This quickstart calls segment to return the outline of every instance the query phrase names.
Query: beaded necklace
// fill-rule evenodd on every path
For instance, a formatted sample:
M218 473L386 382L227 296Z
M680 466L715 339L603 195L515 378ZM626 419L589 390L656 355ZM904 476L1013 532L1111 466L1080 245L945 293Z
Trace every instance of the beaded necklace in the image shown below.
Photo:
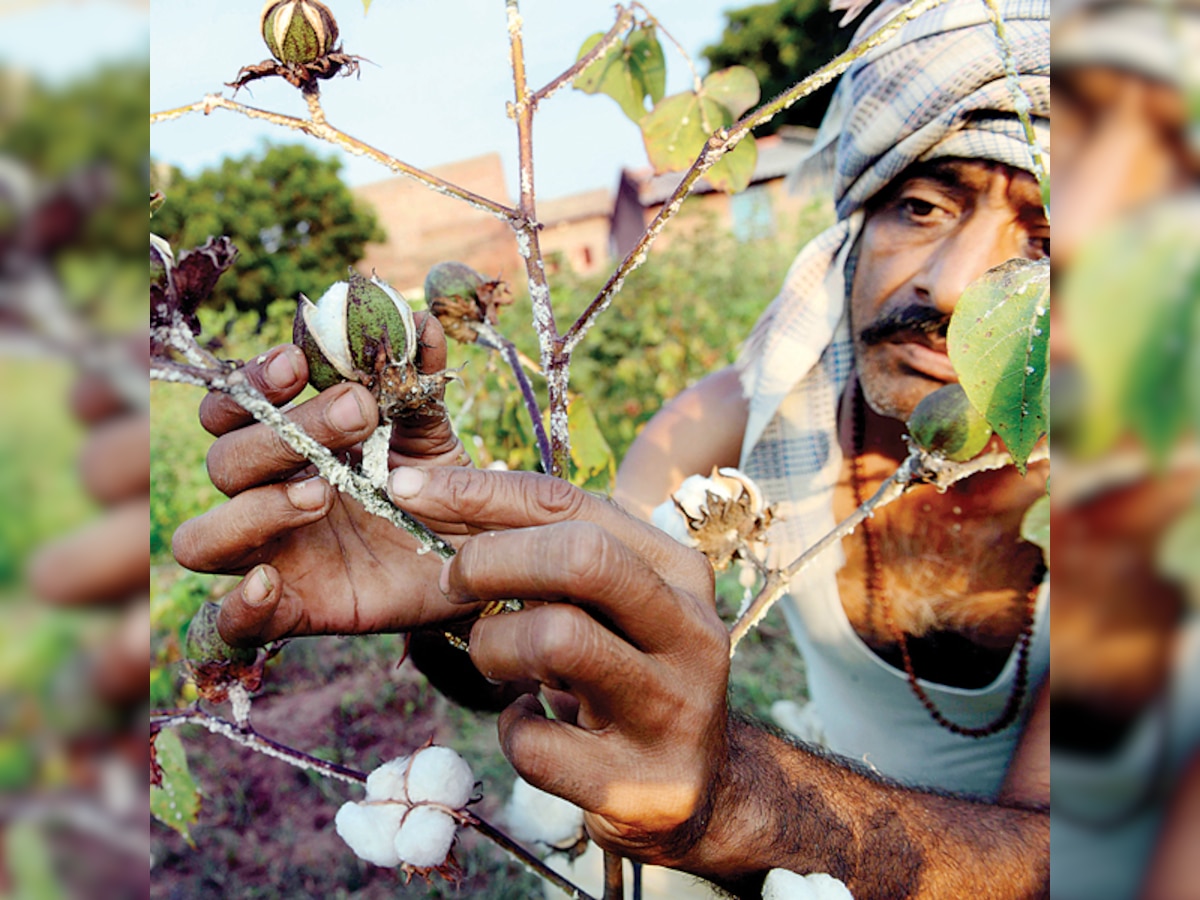
M881 610L888 630L898 645L910 688L935 722L955 734L966 737L981 738L996 734L1015 722L1028 687L1029 652L1033 633L1037 595L1046 570L1043 563L1035 567L1031 587L1026 593L1023 628L1016 644L1017 664L1013 686L1004 708L992 722L979 727L963 726L948 719L939 709L920 683L915 673L905 634L896 624L889 597L883 588L878 538L868 516L862 523L866 561L865 589L868 602ZM856 385L854 393L854 414L853 427L854 455L849 469L856 508L864 503L862 458L865 436L866 406L860 385Z

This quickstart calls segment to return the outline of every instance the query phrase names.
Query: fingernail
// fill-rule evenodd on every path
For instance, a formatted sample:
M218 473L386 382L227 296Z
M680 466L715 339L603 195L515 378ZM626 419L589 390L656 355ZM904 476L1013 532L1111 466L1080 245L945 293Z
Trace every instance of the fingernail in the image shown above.
M445 596L449 597L450 592L449 575L451 559L446 559L443 563L439 576L438 583L438 587Z
M339 397L330 408L328 415L330 423L340 430L346 432L360 431L366 424L366 415L359 402L355 392L347 391L343 396Z
M277 389L281 389L289 387L299 379L298 355L289 348L278 353L267 366L264 373L265 379L268 385Z
M243 599L247 606L256 607L264 605L269 597L273 587L264 569L258 567L247 580L243 592Z
M289 502L297 509L309 511L321 508L325 502L327 489L324 480L317 475L301 481L288 483L287 490Z
M407 499L414 497L421 491L427 482L427 475L423 470L413 467L398 467L392 471L389 480L389 491L394 498Z

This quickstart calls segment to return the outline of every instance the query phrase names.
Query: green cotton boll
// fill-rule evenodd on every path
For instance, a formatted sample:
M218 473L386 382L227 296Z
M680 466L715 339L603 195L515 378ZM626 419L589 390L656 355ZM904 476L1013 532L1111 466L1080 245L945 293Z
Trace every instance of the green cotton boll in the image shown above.
M973 407L960 383L951 383L926 396L918 403L907 423L909 434L920 447L927 451L940 454L953 461L961 462L974 458L987 446L993 432L986 420Z
M235 648L226 643L220 636L217 625L221 605L210 601L203 603L189 625L185 642L185 653L188 660L198 664L218 662L231 662L243 665L247 665L255 661L257 654L256 650L245 648Z
M273 56L281 62L302 65L310 63L331 52L338 37L338 27L330 10L315 0L268 0L262 12L261 23L262 36Z

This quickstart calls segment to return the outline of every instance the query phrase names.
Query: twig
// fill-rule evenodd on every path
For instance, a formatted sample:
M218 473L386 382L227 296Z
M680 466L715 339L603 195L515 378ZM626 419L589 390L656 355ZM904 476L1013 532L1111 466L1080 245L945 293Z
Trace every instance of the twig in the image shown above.
M896 471L883 482L874 494L824 536L783 569L769 571L764 584L758 594L730 629L730 654L732 658L741 639L758 624L770 609L788 590L790 582L826 549L839 542L867 518L914 487L925 484L932 485L943 491L955 483L980 472L1001 469L1013 464L1012 458L1006 451L991 451L966 462L954 462L914 447ZM1029 462L1037 462L1048 458L1048 449L1044 444L1030 455Z
M546 374L550 423L549 438L549 466L546 471L556 477L568 477L570 442L567 413L570 354L565 352L559 336L539 241L539 226L536 220L532 131L534 108L527 85L521 19L518 0L506 0L507 23L514 88L514 100L511 111L517 125L520 180L519 218L511 223L516 233L519 252L525 262L535 330L538 334L542 368Z
M575 900L596 900L591 896L549 867L520 844L482 818L472 814L467 824L505 850L527 866L535 869L536 873Z
M516 210L495 201L474 193L389 155L351 136L329 124L321 113L320 120L308 120L259 109L241 104L217 94L208 94L199 102L151 114L149 122L153 125L179 118L190 113L210 114L214 109L224 109L307 134L338 146L354 155L369 157L395 173L411 178L440 193L463 201L506 222L511 222L520 216ZM310 111L314 103L310 100Z
M623 857L605 849L603 854L604 870L604 883L603 900L624 900L624 878Z
M480 343L500 353L509 365L519 386L534 433L543 470L549 473L552 460L552 450L536 395L522 365L521 356L513 343L487 322L472 323L480 339Z
M1031 116L1032 102L1020 81L1003 17L996 0L984 0L991 18L1004 65L1006 83L1012 97L1015 109L1022 126L1029 149L1034 173L1040 188L1044 213L1048 223L1050 219L1050 200L1051 192L1049 178L1044 165L1044 153L1033 127Z
M188 366L157 359L151 367L150 376L152 380L189 384L227 393L258 420L272 428L289 447L312 463L323 478L336 488L354 497L367 512L380 517L403 529L421 544L422 552L430 549L443 559L455 555L454 548L424 525L391 503L384 492L372 485L368 479L340 461L326 448L289 419L272 404L237 369L231 372Z
M572 83L590 65L605 54L616 44L622 33L633 24L633 16L631 10L617 4L617 19L613 26L594 47L581 57L568 69L540 89L530 94L528 102L535 108L543 100L547 99L563 87ZM635 2L633 6L641 6Z
M239 728L237 724L208 712L201 708L196 707L189 709L151 712L149 722L152 734L164 728L178 727L187 724L195 724L242 746L267 756L278 759L303 770L310 771L348 783L365 783L366 775L355 770L310 755L261 735L251 727Z
M364 784L368 778L366 773L318 758L264 736L251 729L241 730L232 722L197 707L183 710L155 710L149 714L151 734L162 729L191 724L198 725L213 733L254 751L279 760L303 770L310 771L351 784ZM571 897L581 900L595 900L495 826L473 813L467 813L463 824L474 829Z
M902 9L859 45L846 51L771 101L727 128L716 130L671 196L592 302L568 330L563 339L564 350L569 353L575 348L622 287L626 277L643 264L651 247L667 222L675 216L704 173L730 151L755 128L767 122L799 100L831 82L845 71L858 59L888 39L910 20L945 1L941 0L917 0L913 4Z

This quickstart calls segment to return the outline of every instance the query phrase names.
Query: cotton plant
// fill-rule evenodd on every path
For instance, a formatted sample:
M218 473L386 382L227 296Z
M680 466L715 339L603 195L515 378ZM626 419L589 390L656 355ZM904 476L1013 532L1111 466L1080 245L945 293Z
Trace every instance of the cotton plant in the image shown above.
M763 886L762 896L763 900L853 900L853 896L844 883L830 875L825 873L814 873L804 876L789 870L776 868L769 872Z
M544 849L546 853L564 853L573 858L584 852L587 842L583 810L570 802L537 788L519 777L515 781L504 811L504 818L512 835L520 840Z

